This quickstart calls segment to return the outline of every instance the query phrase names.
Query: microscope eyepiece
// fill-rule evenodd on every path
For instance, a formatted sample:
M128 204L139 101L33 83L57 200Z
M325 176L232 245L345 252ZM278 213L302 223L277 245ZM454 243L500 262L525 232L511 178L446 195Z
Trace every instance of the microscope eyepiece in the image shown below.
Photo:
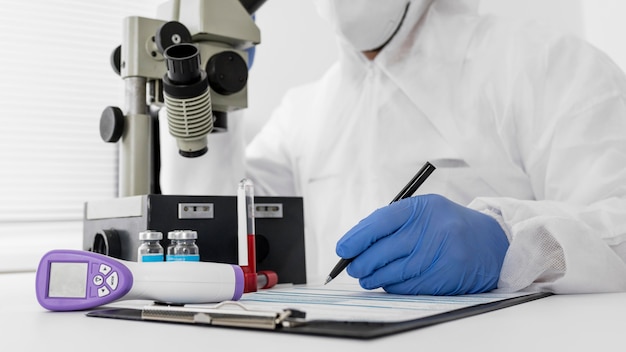
M200 57L198 48L195 45L187 43L180 43L182 44L172 45L166 49L163 54L166 60L167 70L167 75L170 81L174 84L191 84L201 80L200 61Z
M213 129L213 119L209 84L207 73L200 68L200 56L198 48L194 44L182 43L170 46L163 53L166 60L167 72L163 78L163 85L164 99L168 116L168 123L170 134L176 137L180 155L187 157L197 157L203 155L207 152L207 136Z

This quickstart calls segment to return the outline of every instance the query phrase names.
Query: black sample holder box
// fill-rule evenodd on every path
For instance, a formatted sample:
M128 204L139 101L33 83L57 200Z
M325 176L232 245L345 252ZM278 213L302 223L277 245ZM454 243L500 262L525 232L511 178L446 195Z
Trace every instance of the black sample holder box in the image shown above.
M141 195L86 203L84 211L83 249L130 261L137 261L137 249L140 243L138 236L139 232L147 230L161 231L164 237L161 244L165 250L169 244L167 233L174 230L193 230L198 232L196 243L200 249L200 261L238 264L237 217L237 196L189 196L167 195ZM301 284L306 282L303 206L302 197L255 197L255 237L257 264L257 271L270 270L277 273L279 283Z

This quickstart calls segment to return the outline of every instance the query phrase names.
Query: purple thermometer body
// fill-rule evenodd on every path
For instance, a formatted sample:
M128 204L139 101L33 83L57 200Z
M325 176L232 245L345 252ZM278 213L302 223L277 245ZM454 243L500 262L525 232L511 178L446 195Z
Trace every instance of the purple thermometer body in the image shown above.
M74 250L54 250L45 254L40 261L36 275L36 297L42 307L55 311L69 311L89 309L119 300L134 299L145 299L177 304L194 303L210 303L228 300L238 300L242 295L244 286L243 273L239 266L227 264L199 262L177 262L139 263L120 260L93 252Z

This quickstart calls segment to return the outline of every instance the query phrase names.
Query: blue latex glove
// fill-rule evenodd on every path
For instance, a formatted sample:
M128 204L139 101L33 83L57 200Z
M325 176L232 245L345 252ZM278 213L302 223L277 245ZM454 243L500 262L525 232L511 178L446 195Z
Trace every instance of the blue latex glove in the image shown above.
M250 71L254 61L256 49L256 46L253 46L247 49L246 50L248 54L248 70Z
M252 46L246 49L246 50L248 54L248 70L250 71L254 61L256 50L256 45L252 45ZM252 18L254 22L256 19L256 17L253 13Z
M343 236L337 244L336 253L343 258L355 258L347 268L348 275L359 279L361 286L366 289L382 288L389 293L408 294L450 295L486 292L496 288L503 260L509 244L506 235L495 219L474 210L464 207L438 195L424 195L404 199L377 210L360 222Z

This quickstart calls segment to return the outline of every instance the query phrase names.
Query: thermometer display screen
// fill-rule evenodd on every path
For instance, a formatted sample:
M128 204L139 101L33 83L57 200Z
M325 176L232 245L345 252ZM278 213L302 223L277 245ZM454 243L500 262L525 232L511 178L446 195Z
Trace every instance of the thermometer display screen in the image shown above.
M57 298L86 298L87 294L88 267L88 263L84 262L50 262L50 268L48 292L48 297Z

